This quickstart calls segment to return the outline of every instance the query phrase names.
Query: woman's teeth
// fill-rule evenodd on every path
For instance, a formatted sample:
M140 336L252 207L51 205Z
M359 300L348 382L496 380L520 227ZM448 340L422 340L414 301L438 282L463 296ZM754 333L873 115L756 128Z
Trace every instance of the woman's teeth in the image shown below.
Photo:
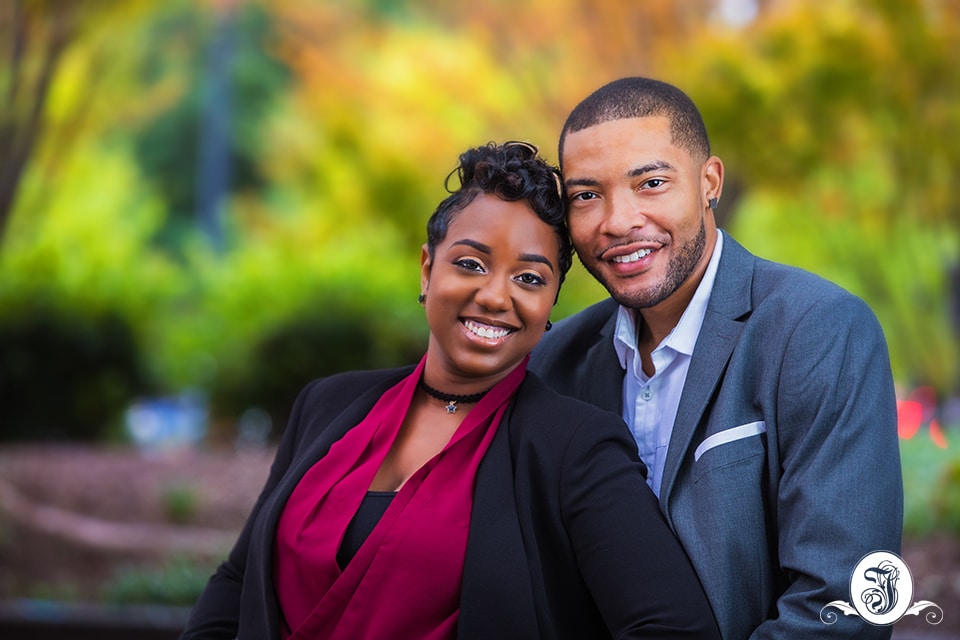
M488 339L496 339L504 337L512 331L506 328L494 327L479 324L472 321L466 320L463 325L471 332L480 337Z

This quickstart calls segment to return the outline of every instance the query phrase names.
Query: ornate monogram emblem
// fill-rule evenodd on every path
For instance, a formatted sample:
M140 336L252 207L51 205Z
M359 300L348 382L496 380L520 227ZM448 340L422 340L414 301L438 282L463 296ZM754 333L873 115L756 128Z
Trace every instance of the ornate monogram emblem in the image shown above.
M872 624L882 626L894 624L906 615L919 615L922 611L930 609L924 616L929 624L939 624L943 617L943 611L937 604L926 600L912 602L914 593L912 576L905 562L896 554L884 551L875 551L864 556L852 571L850 582L850 603L840 600L830 602L821 609L820 618L826 624L834 624L839 618L837 611L847 615L855 615Z

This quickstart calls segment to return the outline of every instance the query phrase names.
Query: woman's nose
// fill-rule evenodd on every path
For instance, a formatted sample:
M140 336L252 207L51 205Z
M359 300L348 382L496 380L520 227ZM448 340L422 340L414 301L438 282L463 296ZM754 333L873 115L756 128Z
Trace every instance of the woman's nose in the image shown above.
M496 278L492 277L487 279L477 291L475 295L475 301L481 306L492 311L504 311L511 308L512 302L509 293L509 283L503 278Z

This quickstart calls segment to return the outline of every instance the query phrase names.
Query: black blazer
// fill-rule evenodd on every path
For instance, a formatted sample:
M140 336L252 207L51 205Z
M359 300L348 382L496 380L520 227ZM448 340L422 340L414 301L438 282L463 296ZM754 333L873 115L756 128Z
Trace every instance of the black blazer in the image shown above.
M458 638L469 640L632 638L719 638L713 615L689 561L660 514L657 502L643 480L645 470L636 453L636 446L622 421L614 414L551 391L532 373L527 374L478 470L462 587ZM305 472L348 430L360 421L384 392L413 370L409 368L345 373L311 382L298 398L263 491L227 560L220 566L196 604L182 639L231 638L262 640L278 638L280 614L272 580L274 530L287 499Z

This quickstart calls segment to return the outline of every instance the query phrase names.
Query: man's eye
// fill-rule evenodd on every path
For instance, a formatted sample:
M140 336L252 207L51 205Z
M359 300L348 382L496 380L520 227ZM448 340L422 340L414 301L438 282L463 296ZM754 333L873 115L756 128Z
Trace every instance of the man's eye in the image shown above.
M656 188L664 184L664 180L659 178L654 178L645 182L643 186L646 188Z
M591 200L597 197L595 193L591 192L581 192L572 196L571 200L578 200L582 201Z

